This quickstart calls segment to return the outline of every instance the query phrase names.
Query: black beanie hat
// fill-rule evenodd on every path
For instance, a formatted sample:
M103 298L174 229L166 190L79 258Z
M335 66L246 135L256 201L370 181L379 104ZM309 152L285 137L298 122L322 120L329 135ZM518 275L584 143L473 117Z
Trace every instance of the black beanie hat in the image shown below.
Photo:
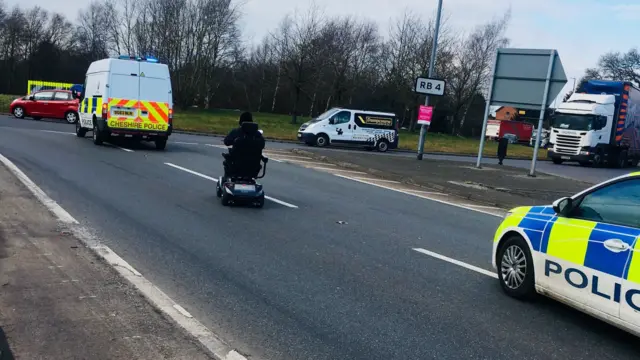
M252 115L250 112L244 112L240 115L239 124L241 124L245 122L253 122Z

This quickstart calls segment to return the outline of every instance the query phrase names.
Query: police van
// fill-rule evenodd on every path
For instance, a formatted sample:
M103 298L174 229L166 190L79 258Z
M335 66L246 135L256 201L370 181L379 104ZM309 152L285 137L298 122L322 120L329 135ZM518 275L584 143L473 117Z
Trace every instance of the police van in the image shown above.
M117 58L105 59L93 62L87 71L83 91L79 96L79 120L76 124L76 135L83 138L88 131L92 131L94 144L100 145L112 137L124 137L155 142L156 149L163 150L172 131L173 109L171 81L168 66L160 63L155 58L124 55Z
M640 171L613 179L590 188L573 196L559 199L551 206L517 207L509 212L495 233L492 257L493 266L497 269L499 282L508 295L518 298L529 298L538 293L551 297L616 326L640 336Z
M396 115L392 113L366 111L338 108L334 108L305 123L300 127L297 136L300 141L313 146L324 147L332 144L358 146L385 152L389 149L397 148L399 139L398 130L398 121Z

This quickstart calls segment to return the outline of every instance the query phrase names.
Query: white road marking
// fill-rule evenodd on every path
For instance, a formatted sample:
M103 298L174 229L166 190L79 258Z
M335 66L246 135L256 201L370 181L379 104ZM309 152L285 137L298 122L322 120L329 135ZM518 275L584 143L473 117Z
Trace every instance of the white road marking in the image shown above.
M172 143L176 144L189 145L200 145L199 143L187 142L172 141Z
M498 275L495 273L466 263L455 259L450 258L446 256L420 248L413 248L413 250L426 255L448 262L459 266L476 272L493 278L498 279Z
M366 181L382 182L387 183L393 183L400 184L400 182L391 180L379 179L372 178L358 177L353 177L353 179L361 180Z
M468 205L475 208L479 208L494 209L500 210L500 208L493 206L476 205Z
M444 196L449 196L448 194L436 192L425 191L421 190L407 189L406 191L418 193L431 195Z
M50 130L39 130L42 132L52 133L68 135L76 135L75 133L71 132L54 131Z
M312 160L312 158L300 156L294 156L279 154L272 154L266 153L267 158L268 157L272 156L278 158L279 160L283 160L286 161L290 159L297 160L295 159L308 160Z
M214 147L223 149L227 149L230 148L224 145L209 144L205 144L205 146Z
M16 176L36 197L47 209L57 217L60 222L67 224L71 231L81 242L109 264L124 278L130 282L134 287L154 305L172 319L194 337L218 359L248 360L229 346L204 325L194 318L185 317L179 310L174 307L177 303L137 271L122 258L93 236L89 230L78 224L80 223L45 193L7 158L0 154L0 162Z
M164 164L177 169L178 169L199 177L218 183L218 179L208 176L192 170L170 163L166 163ZM265 196L265 198L269 200L284 206L297 209L299 207L298 206L291 204L275 198L269 196Z
M405 194L422 198L428 200L448 205L489 215L502 218L504 216L498 214L482 210L465 205L460 204L453 202L446 201L422 195L418 194L405 190L401 189L397 189L390 187L359 179L343 175L337 174L333 174L335 176L354 181L370 185L389 190Z
M353 174L358 174L363 175L368 173L365 172L356 171L348 170L344 170L335 168L319 167L309 167L309 169L325 171L331 171L348 173Z
M315 161L297 160L285 159L281 159L281 161L290 163L295 164L301 164L299 165L308 164L316 164L324 166L334 166L336 165L325 163L323 163Z
M111 146L127 152L134 152L134 150L129 149L117 146L113 144L106 142L103 143L106 145Z
M173 307L177 310L183 315L188 318L193 318L193 316L185 309L181 306L177 304L174 304Z

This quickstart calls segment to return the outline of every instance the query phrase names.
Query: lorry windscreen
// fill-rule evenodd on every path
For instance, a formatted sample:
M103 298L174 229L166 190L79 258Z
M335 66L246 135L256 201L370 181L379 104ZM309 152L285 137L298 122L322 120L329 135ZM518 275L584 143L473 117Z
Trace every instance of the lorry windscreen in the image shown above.
M586 131L592 130L594 127L594 123L598 116L592 115L564 114L560 113L556 113L552 118L551 124L553 128L569 130Z

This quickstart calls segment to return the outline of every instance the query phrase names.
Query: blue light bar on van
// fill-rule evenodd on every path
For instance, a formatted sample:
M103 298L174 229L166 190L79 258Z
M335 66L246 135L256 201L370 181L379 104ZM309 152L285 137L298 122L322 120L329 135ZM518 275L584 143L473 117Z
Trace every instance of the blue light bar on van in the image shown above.
M140 57L142 56L125 55L121 55L117 58L123 60L131 60L148 62L153 63L159 63L158 59L152 56Z

